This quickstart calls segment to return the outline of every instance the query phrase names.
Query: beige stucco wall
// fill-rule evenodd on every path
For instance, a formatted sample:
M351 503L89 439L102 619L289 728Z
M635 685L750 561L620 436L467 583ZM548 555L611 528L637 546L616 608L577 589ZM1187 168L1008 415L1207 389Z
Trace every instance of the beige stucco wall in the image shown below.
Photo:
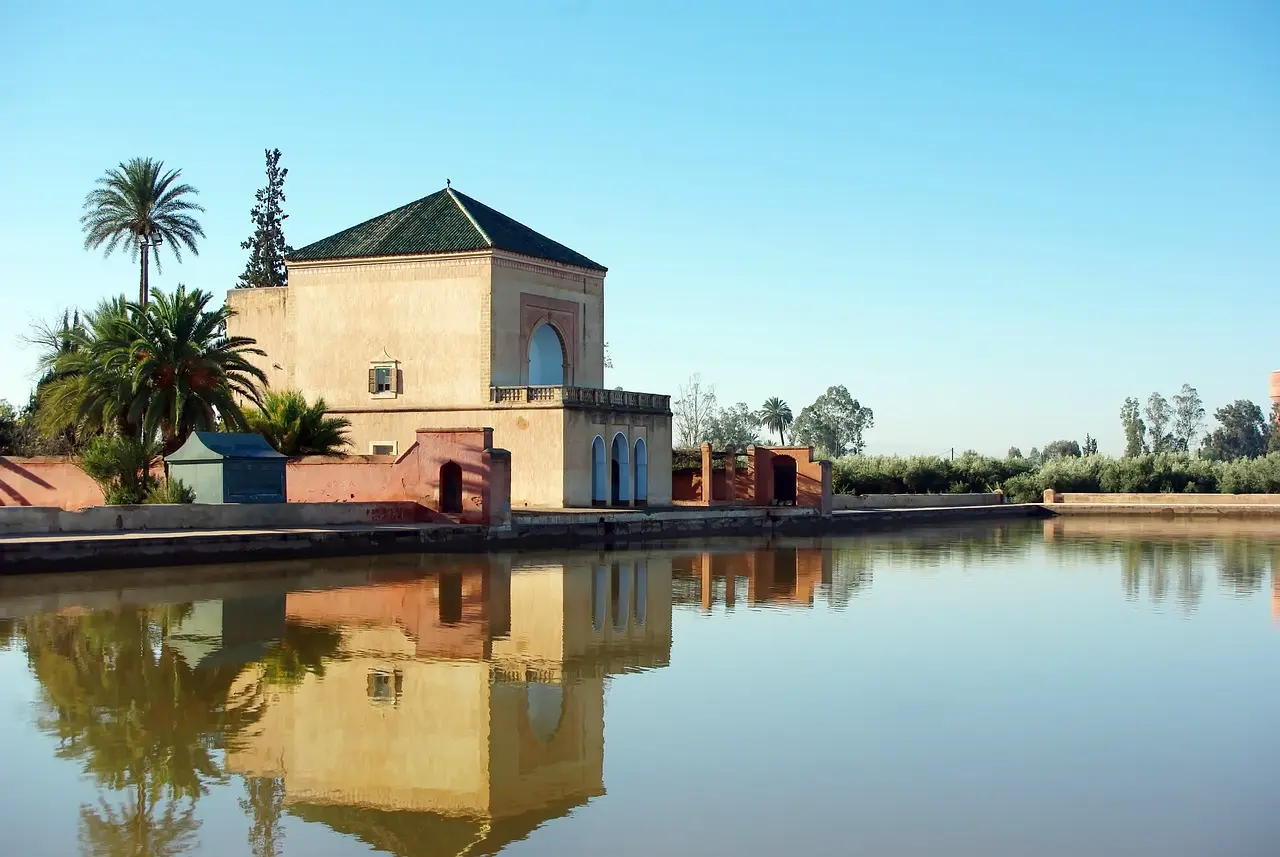
M629 448L629 464L634 474L634 451L637 438L645 439L648 461L648 492L647 501L649 505L668 505L671 501L671 417L663 415L581 410L567 411L564 439L565 506L590 506L592 501L592 443L597 435L605 441L607 465L614 436L620 432L627 438Z
M566 379L567 385L602 388L604 380L604 315L603 276L577 269L498 253L492 271L492 384L496 386L519 386L527 383L527 354L520 347L520 297L522 293L569 301L580 305L579 324L579 362L572 379Z
M227 299L238 314L228 322L228 332L269 342L267 364L279 363L282 367L272 385L299 389L310 398L323 396L330 408L454 406L477 404L488 401L490 259L483 253L430 258L290 264L282 334L276 306L264 298L241 298L240 293L258 290L232 290ZM373 399L368 392L369 362L380 359L384 352L399 363L403 388L395 398Z
M226 303L236 314L227 322L228 333L233 336L249 336L257 341L257 346L267 352L265 358L253 358L253 362L266 373L269 386L275 389L286 388L289 383L284 367L291 362L286 345L286 318L290 290L286 288L251 288L229 290Z

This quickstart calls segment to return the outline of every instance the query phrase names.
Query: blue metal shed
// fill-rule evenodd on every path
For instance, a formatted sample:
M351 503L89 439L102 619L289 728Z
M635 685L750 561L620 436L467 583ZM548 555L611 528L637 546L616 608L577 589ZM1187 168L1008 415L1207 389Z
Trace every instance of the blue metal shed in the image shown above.
M236 433L194 432L182 447L166 458L170 477L181 480L194 490L197 503L208 504L235 503L286 503L286 457L272 448L261 434Z

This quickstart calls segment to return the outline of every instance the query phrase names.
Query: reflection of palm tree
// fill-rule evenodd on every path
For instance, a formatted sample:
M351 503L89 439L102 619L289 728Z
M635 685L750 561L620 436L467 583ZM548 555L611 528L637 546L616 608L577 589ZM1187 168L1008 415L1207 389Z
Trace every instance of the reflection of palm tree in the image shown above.
M289 687L300 684L307 673L314 673L320 677L324 676L324 662L335 657L341 642L341 633L332 628L286 621L284 633L280 640L260 662L261 680L264 684Z
M248 840L254 857L275 857L279 854L284 833L280 826L280 819L284 806L284 786L282 778L246 777L244 781L245 795L239 802L241 808L252 820Z
M189 845L198 823L193 816L195 801L206 792L206 782L222 775L214 754L258 718L257 699L228 695L237 671L232 666L193 671L168 645L169 628L190 608L162 607L153 609L135 608L75 616L45 615L21 623L29 662L42 690L42 706L37 725L60 740L57 756L80 761L102 788L132 792L123 805L82 808L82 838L92 853L176 854ZM157 815L157 804L167 798L167 807ZM132 851L118 852L125 842L132 843Z
M168 800L160 818L155 817L155 803L142 809L133 797L117 809L101 799L97 807L86 805L81 806L79 840L82 853L102 857L172 857L187 852L194 844L199 822L194 816L195 802L188 801L180 810L178 801Z

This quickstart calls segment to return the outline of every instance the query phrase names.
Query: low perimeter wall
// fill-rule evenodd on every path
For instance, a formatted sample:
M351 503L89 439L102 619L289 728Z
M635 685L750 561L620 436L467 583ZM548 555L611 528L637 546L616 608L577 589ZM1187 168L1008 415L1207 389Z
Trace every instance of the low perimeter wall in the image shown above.
M1149 506L1214 505L1218 506L1235 505L1280 505L1280 494L1153 493L1086 493L1056 492L1046 489L1043 500L1047 504L1071 504Z
M21 458L0 456L0 507L45 507L49 506L72 509L103 505L104 501L103 493L96 483L69 457L41 457Z
M834 495L832 499L833 510L891 509L906 508L947 508L1001 505L1004 501L1004 495L999 493L968 493L964 494L904 494Z
M0 534L80 533L147 530L158 531L204 529L213 530L247 528L305 528L311 526L330 526L409 523L427 521L431 516L430 511L414 502L330 502L265 504L98 506L76 511L68 511L55 507L19 506L0 507Z

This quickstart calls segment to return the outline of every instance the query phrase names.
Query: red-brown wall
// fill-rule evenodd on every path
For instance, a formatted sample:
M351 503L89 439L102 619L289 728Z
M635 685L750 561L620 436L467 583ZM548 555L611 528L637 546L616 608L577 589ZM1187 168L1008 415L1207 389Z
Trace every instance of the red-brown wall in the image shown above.
M419 429L415 442L402 456L313 456L291 459L287 465L286 481L288 502L414 502L424 508L424 519L451 520L462 523L488 525L510 521L510 456L505 450L492 450L492 428ZM14 458L0 457L0 506L10 505L58 507L69 511L104 505L102 490L68 457ZM440 468L449 461L456 462L462 470L463 513L446 515L440 513Z
M103 493L95 482L68 457L34 457L30 458L0 457L0 506L50 506L72 511L87 507L104 505Z
M492 439L492 428L461 428L457 429L422 429L417 432L415 443L396 459L385 456L305 457L288 462L287 482L288 502L369 502L395 500L417 502L436 517L472 524L490 524L490 509L495 505L490 484L492 453ZM440 473L442 465L452 461L462 469L463 513L446 515L441 514ZM506 506L509 510L509 472L506 476ZM498 493L499 507L503 495Z
M741 505L770 505L773 495L773 458L787 455L796 462L797 482L797 505L830 511L830 462L814 460L810 447L774 447L752 446L747 449L747 468L738 467L734 472L734 495L729 499L727 489L727 470L711 470L710 447L703 449L703 470L679 470L672 473L672 501L706 503L702 488L706 472L711 472L712 502L724 501Z

